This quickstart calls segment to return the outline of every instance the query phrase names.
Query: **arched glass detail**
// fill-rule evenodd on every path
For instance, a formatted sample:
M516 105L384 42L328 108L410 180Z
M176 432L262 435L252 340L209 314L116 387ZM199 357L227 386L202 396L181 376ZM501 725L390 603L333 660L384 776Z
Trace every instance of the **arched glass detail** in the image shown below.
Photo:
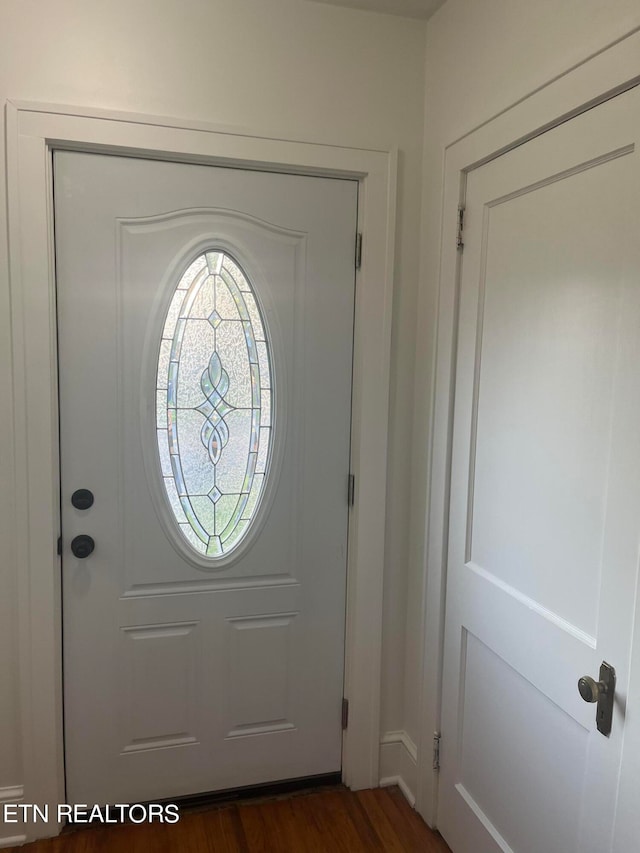
M272 375L270 351L263 318L250 282L236 261L224 251L208 251L198 256L179 279L167 312L160 345L156 389L156 421L159 458L166 495L181 534L196 552L214 560L231 552L244 538L256 513L264 487L270 461L272 438Z

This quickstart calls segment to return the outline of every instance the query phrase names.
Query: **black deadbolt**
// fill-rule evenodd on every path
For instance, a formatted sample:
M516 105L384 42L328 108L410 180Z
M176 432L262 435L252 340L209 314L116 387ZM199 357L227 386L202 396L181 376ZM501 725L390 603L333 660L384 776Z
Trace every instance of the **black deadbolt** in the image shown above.
M80 510L85 510L91 507L94 502L94 495L89 489L77 489L73 494L71 498L71 502L74 507Z
M75 537L71 543L71 548L73 555L80 559L85 559L94 551L95 545L94 539L88 535L83 534Z

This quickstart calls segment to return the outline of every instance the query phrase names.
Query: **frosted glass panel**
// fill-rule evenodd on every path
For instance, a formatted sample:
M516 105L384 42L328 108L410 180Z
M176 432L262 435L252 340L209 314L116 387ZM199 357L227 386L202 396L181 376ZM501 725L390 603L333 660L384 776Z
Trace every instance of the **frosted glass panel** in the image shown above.
M160 343L156 383L156 421L159 462L168 503L182 537L199 554L214 562L231 552L245 536L258 509L270 461L272 441L272 360L263 316L254 290L238 263L223 251L207 251L194 260L176 283L169 302Z

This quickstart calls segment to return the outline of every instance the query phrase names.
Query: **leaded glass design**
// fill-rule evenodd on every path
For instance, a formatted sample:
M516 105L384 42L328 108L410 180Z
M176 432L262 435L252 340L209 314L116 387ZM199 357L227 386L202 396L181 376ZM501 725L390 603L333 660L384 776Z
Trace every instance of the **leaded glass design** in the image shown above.
M231 552L245 536L259 504L269 466L272 440L272 373L270 352L262 315L249 281L236 261L224 251L208 251L197 257L180 278L167 312L159 352L156 389L156 422L160 467L168 500L180 532L192 548L213 560Z

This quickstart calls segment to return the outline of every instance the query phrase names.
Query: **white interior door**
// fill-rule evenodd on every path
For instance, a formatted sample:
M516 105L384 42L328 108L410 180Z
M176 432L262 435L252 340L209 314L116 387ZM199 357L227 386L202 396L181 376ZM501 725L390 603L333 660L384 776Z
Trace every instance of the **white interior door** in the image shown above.
M62 485L65 743L68 802L99 803L143 801L340 771L342 705L346 564L357 182L61 151L55 155L55 221L59 325L60 424ZM91 536L96 548L86 557L87 539Z
M640 91L634 88L471 172L466 189L465 244L462 263L453 446L442 722L442 764L438 826L455 853L600 853L611 849L625 722L638 566L640 519L640 302ZM582 701L576 686L581 675L596 677L604 659L618 671L612 730L607 738L596 730L596 706Z

